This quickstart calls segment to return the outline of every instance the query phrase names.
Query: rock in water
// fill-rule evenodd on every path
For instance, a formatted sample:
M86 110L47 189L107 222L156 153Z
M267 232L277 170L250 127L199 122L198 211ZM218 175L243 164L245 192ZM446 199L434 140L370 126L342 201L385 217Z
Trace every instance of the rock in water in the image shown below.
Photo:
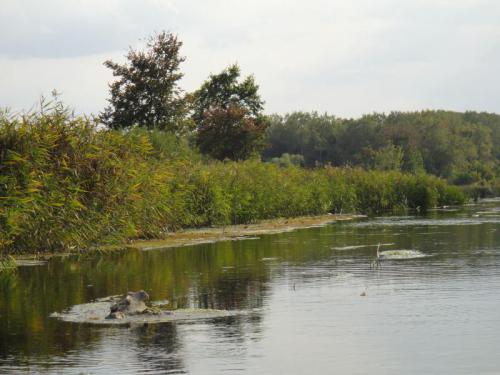
M143 290L136 292L129 292L125 298L112 305L110 309L110 313L106 317L106 319L123 319L126 315L130 315L141 314L149 310L145 302L149 300L149 295Z

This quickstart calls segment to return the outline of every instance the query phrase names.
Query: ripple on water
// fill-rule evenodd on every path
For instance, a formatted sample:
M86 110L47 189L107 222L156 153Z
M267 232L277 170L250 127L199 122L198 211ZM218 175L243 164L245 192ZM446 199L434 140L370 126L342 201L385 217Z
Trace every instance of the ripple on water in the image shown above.
M378 243L376 244L370 244L358 245L344 246L340 246L332 247L333 250L344 251L353 250L363 248L371 247L386 246L391 246L396 244L394 243Z
M26 267L43 266L47 264L47 261L42 260L30 259L17 259L16 262L16 266L19 267Z
M366 244L367 245L360 245L342 246L332 247L333 250L344 251L352 250L356 249L369 247L374 245L370 245Z
M389 250L380 252L380 257L384 259L414 259L419 258L428 257L431 255L425 254L417 250L412 250L402 249L400 250Z
M486 223L500 223L500 218L493 216L488 216L483 218L476 217L470 218L439 219L422 219L418 218L412 219L398 219L396 220L389 218L378 220L354 223L349 224L355 227L405 227L410 226L414 227L421 226L451 226L480 225Z

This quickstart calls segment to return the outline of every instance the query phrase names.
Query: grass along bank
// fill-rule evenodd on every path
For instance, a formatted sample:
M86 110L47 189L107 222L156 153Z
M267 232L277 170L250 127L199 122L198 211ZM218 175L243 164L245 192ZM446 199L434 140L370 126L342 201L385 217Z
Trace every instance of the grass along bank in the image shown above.
M257 160L238 162L203 161L199 155L188 147L185 141L170 134L156 131L132 130L127 132L112 130L98 130L91 119L70 116L66 111L56 109L43 114L38 113L22 117L0 116L0 255L81 250L104 245L119 244L131 239L163 238L170 233L179 229L254 223L266 219L335 213L366 213L408 208L428 208L443 205L462 204L467 197L457 188L447 185L445 181L428 175L414 175L391 172L366 171L361 169L324 167L310 170L293 166L283 167Z

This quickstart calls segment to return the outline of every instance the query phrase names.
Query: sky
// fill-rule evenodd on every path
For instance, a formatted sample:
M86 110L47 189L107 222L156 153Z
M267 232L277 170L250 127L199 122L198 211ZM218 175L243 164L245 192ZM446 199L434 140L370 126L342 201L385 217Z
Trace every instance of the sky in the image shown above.
M128 47L141 48L146 37L163 30L177 34L183 45L181 52L187 59L180 68L185 75L180 86L187 91L195 90L212 73L217 73L232 63L239 63L243 75L253 74L260 87L266 113L285 113L298 110L324 112L343 117L356 117L366 113L431 109L468 110L500 112L500 0L220 0L0 0L0 106L18 110L33 108L42 94L48 96L54 88L62 94L62 99L78 113L97 113L105 107L112 74L102 63L108 59L124 63Z

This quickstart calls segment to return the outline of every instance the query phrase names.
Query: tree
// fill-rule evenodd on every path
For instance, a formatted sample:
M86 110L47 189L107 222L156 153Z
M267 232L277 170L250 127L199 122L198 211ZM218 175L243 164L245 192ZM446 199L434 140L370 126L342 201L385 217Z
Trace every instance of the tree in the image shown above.
M238 81L240 74L240 68L236 63L223 70L220 74L210 76L208 80L204 82L200 89L194 93L194 97L193 110L194 108L193 118L197 123L203 121L204 113L216 107L226 109L230 106L238 105L246 109L252 116L258 116L263 109L263 102L258 94L258 85L256 84L253 76L247 76L240 84Z
M248 76L239 83L240 71L239 65L231 65L219 74L210 76L208 80L192 95L193 105L193 112L192 117L197 127L196 142L202 152L208 154L217 159L229 158L235 160L248 158L252 153L260 151L265 145L263 141L268 122L266 117L262 113L264 103L258 93L258 86L255 82L253 76Z
M374 152L373 163L373 168L377 170L401 170L402 164L403 164L404 152L402 148L398 146L391 145L381 148Z
M145 51L138 51L131 48L126 57L128 61L126 64L119 64L107 59L104 65L113 70L113 75L120 78L109 85L110 93L109 105L101 115L101 120L110 127L115 129L136 126L169 130L176 132L182 129L183 120L187 111L186 99L178 85L178 81L184 76L179 71L179 65L186 59L178 55L182 44L173 34L162 32L148 38Z
M227 108L219 107L215 107L205 112L202 124L198 129L196 140L199 148L202 153L207 154L217 159L222 160L227 158L233 160L243 160L260 151L265 147L264 139L264 135L267 124L265 117L261 116L255 117L250 114L247 109L241 106L234 104Z

